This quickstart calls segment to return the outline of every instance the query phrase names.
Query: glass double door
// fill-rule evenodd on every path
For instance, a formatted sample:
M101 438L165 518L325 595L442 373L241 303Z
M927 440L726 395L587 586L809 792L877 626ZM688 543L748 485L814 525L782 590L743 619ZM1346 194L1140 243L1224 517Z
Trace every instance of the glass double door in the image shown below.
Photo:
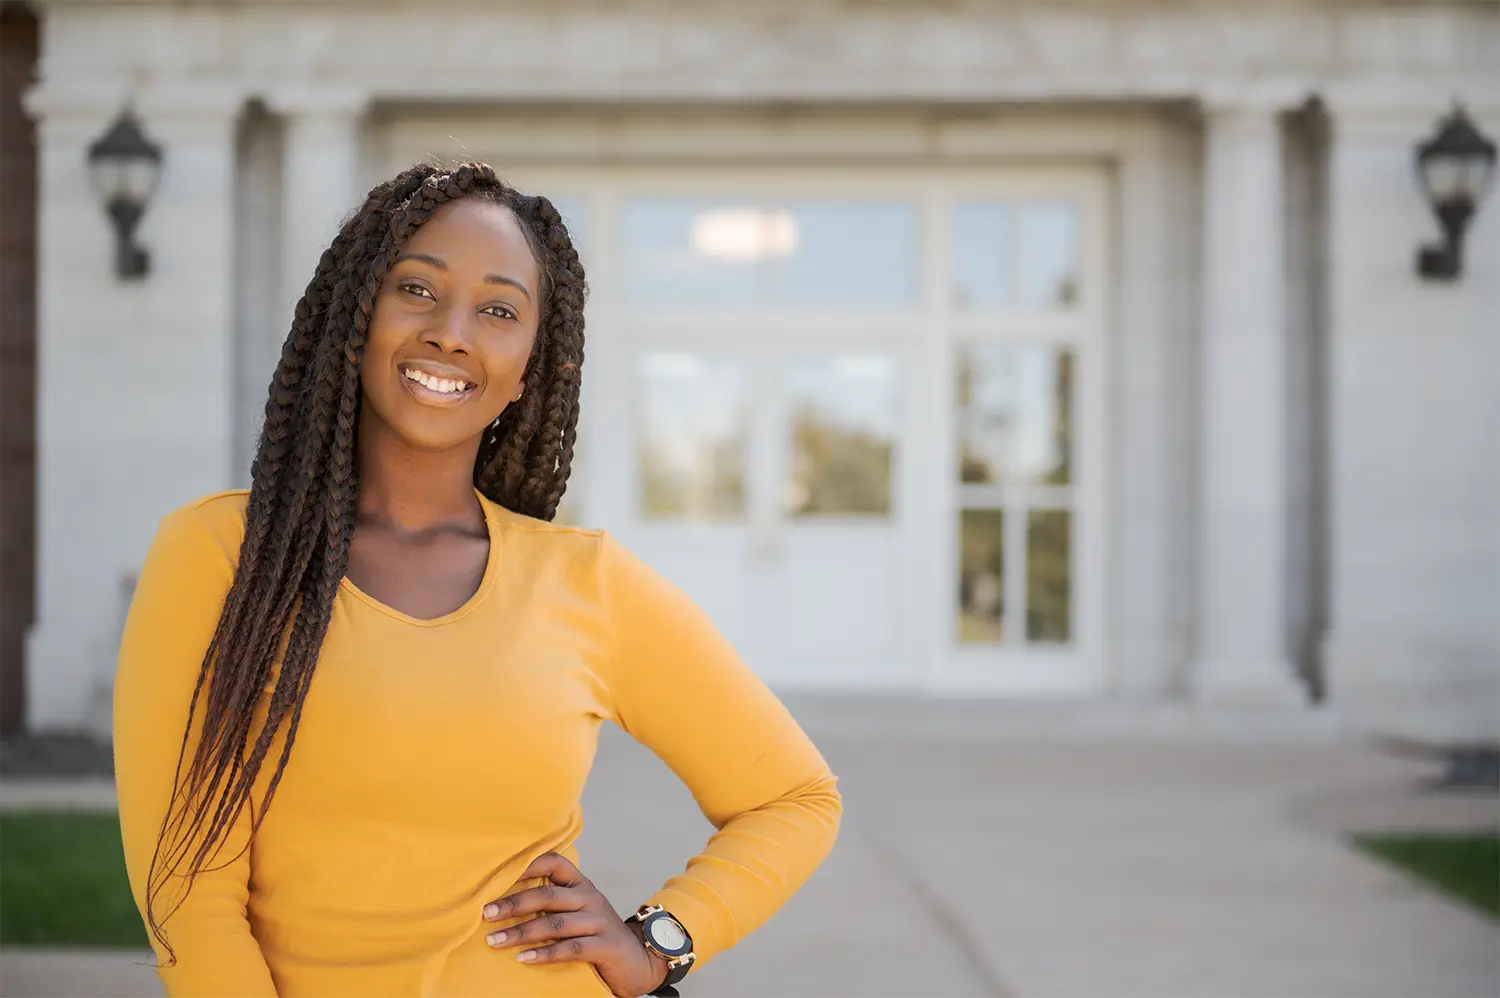
M705 609L763 677L779 686L914 688L958 692L1093 694L1104 686L1107 484L1108 177L1090 166L1044 168L844 168L541 170L534 184L554 189L590 272L590 344L578 493L585 522L610 528Z
M908 359L901 348L837 345L809 346L798 340L797 346L762 343L722 349L685 349L660 343L632 350L633 541L647 559L701 604L763 678L780 687L898 683L910 680L912 644L905 508L907 504L908 391L903 381Z

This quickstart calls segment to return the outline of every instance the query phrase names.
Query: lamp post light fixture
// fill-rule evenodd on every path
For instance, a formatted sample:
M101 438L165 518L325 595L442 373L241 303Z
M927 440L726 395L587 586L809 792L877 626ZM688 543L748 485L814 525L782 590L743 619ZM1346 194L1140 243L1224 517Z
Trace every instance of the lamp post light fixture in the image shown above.
M112 223L116 234L116 274L123 279L140 279L149 272L149 253L134 241L135 231L156 188L163 156L161 149L145 137L132 110L126 106L102 137L90 146L87 157L95 188Z
M1494 177L1497 155L1496 145L1480 133L1459 104L1455 106L1436 136L1418 146L1416 156L1418 179L1445 236L1442 245L1421 248L1418 257L1418 272L1423 278L1455 280L1462 271L1462 243L1465 230Z

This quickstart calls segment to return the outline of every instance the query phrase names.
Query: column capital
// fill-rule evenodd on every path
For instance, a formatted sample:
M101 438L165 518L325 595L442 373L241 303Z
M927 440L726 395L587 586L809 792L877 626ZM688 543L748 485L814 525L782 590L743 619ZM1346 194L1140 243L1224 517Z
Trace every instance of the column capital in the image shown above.
M268 89L261 95L269 111L292 119L353 120L365 116L371 104L372 96L366 88L349 86L318 86L298 83Z
M1207 85L1198 92L1198 104L1204 117L1213 120L1237 120L1252 121L1264 119L1274 120L1281 114L1302 107L1312 95L1304 84L1284 81L1267 81L1259 84Z

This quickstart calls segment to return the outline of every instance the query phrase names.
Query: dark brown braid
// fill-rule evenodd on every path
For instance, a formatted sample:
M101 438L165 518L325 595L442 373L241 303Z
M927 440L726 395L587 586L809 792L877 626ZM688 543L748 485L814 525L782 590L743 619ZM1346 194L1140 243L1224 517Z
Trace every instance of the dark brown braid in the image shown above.
M505 206L519 218L542 275L537 339L523 377L523 395L484 434L476 461L473 482L484 495L513 511L551 521L570 473L578 415L584 340L585 273L557 209L544 197L523 195L503 184L486 164L466 163L450 171L423 163L374 188L324 252L299 302L271 384L256 458L238 567L196 682L174 782L177 792L162 825L147 885L148 926L176 963L162 928L225 841L243 808L250 806L252 838L261 825L289 758L338 587L346 571L358 486L354 446L362 395L360 369L374 302L390 267L411 235L444 204L470 196ZM256 806L250 794L279 730L286 734L263 800ZM186 858L188 866L174 906L158 922L154 902ZM203 732L184 778L188 742L204 686ZM252 741L254 710L266 688L272 690L264 722Z

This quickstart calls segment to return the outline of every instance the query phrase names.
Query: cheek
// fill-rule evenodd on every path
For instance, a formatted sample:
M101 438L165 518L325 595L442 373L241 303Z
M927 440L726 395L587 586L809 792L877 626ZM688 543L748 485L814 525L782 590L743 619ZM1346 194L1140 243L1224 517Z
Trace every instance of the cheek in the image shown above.
M399 310L388 306L388 296L382 295L376 299L366 331L366 353L383 351L389 352L391 348L401 337Z
M383 370L388 364L393 356L395 346L400 340L400 331L396 324L391 321L389 315L382 315L382 309L377 305L368 327L363 353L362 372L362 381L372 369Z
M484 362L492 380L508 383L519 382L523 375L535 342L535 337L516 336L496 343L488 350Z

